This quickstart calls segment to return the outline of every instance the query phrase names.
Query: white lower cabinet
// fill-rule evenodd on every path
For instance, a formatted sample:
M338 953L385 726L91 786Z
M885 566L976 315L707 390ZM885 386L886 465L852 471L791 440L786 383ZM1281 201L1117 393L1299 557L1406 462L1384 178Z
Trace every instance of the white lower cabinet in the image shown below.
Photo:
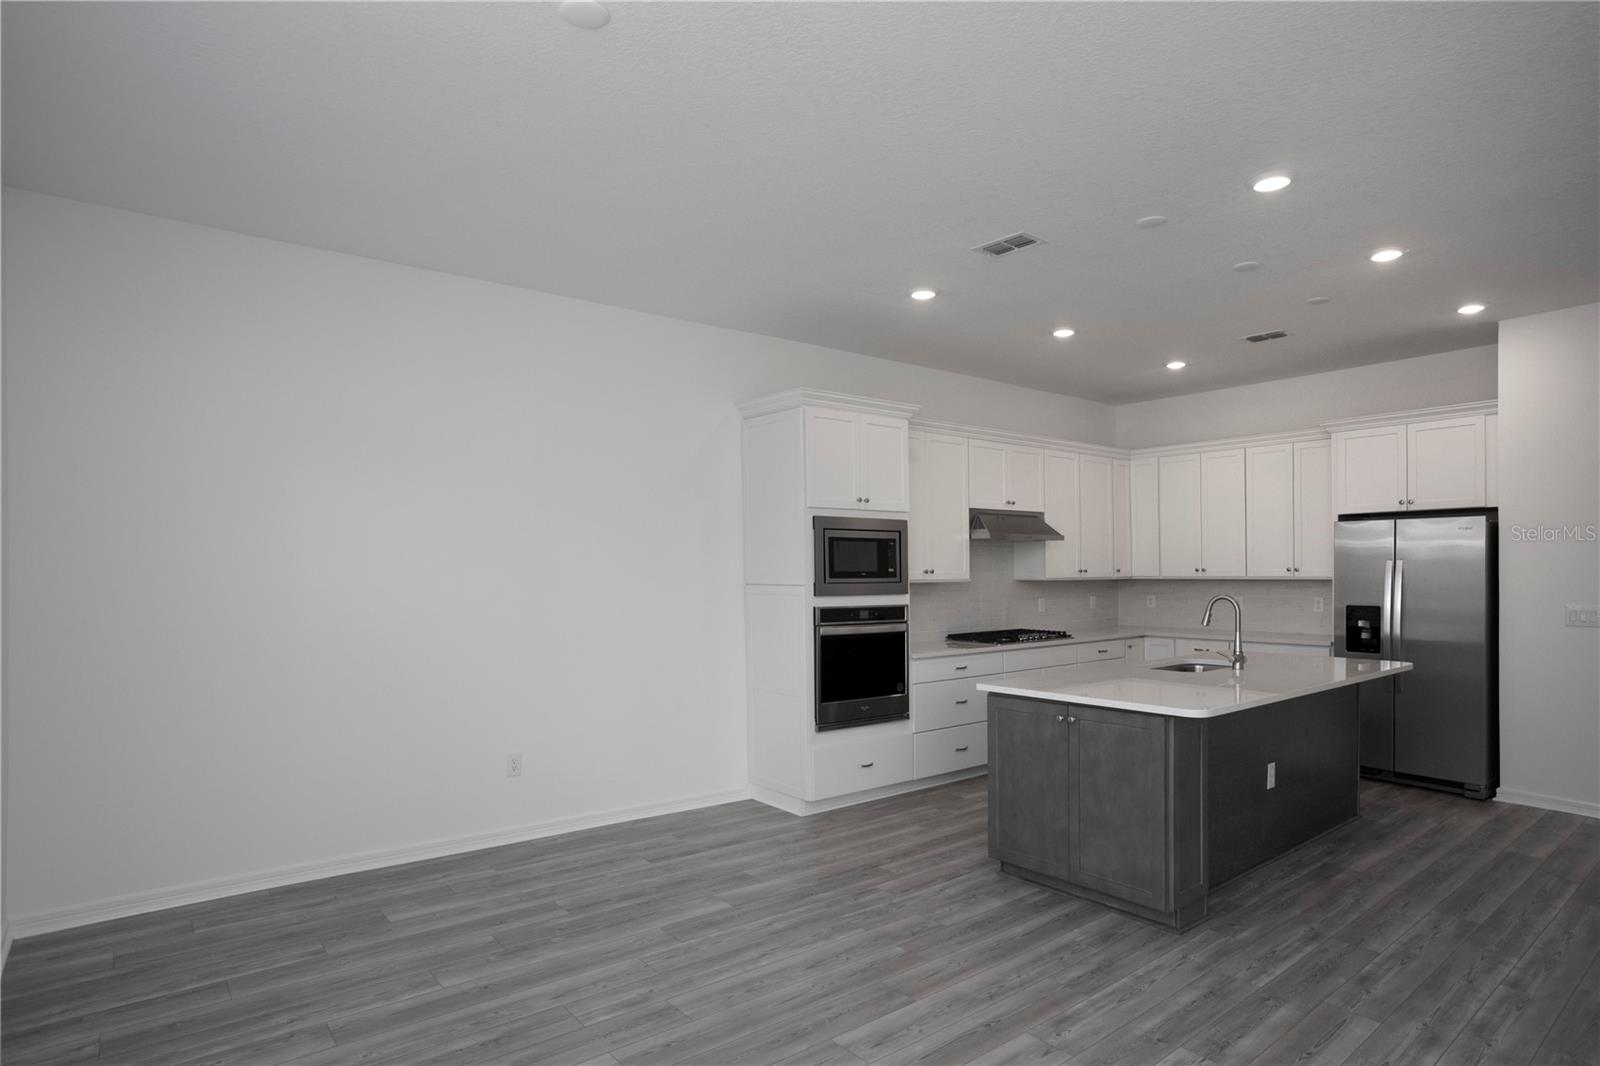
M818 744L813 751L813 800L820 800L900 783L914 777L914 750L912 733L903 732L887 736L836 741Z
M1175 641L1176 651L1177 656L1208 655L1218 652L1231 654L1231 640L1199 640L1184 639Z
M1084 664L1101 661L1108 661L1124 658L1123 641L1112 641L1096 644L1082 645L1078 646L1077 663Z
M917 733L914 737L914 761L916 778L924 778L984 765L987 761L987 721Z
M1147 661L1154 661L1172 658L1178 654L1174 640L1170 638L1145 637L1143 641L1143 658Z
M919 732L984 721L986 717L986 694L979 692L976 687L981 677L971 677L912 685L911 710L913 731Z

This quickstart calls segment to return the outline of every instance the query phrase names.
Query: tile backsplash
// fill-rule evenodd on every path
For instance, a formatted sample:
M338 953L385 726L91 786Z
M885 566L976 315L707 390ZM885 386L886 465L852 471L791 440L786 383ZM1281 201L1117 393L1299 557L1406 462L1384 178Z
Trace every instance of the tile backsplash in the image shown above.
M911 585L909 617L911 640L917 643L939 641L949 632L1021 627L1065 630L1072 633L1115 627L1118 623L1119 600L1118 581L1017 581L1013 576L1014 548L1009 542L972 542L970 557L970 582Z
M1326 634L1332 631L1332 606L1331 581L1302 580L1286 581L1136 580L1118 583L1118 622L1125 626L1199 626L1207 602L1217 594L1232 595L1242 606L1246 630L1291 633ZM1225 611L1212 624L1232 626L1231 611ZM1315 600L1321 597L1323 610L1317 613ZM1148 597L1154 596L1155 606L1149 606Z
M970 582L912 585L910 595L910 637L915 643L936 642L951 632L1020 627L1058 629L1078 633L1123 626L1198 626L1208 599L1217 594L1230 594L1244 606L1245 628L1254 631L1322 634L1331 632L1331 581L1186 581L1140 580L1108 581L1017 581L1013 576L1013 545L1002 542L973 542ZM1323 600L1323 612L1314 610L1317 597ZM1231 616L1222 620L1231 630ZM1155 607L1146 603L1154 595Z

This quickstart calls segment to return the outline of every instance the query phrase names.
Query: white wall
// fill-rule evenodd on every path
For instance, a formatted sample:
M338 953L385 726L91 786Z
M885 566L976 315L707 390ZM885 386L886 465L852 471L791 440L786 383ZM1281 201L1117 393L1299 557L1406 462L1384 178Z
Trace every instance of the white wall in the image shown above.
M1106 406L920 368L8 190L5 203L5 440L10 794L6 902L21 932L233 889L257 876L309 876L338 861L612 812L737 795L745 788L738 401L799 384L918 403L934 418L1110 443L1114 416ZM523 779L502 776L508 752L525 754Z
M1600 815L1600 630L1564 626L1565 604L1600 605L1600 544L1592 538L1600 519L1600 432L1596 422L1600 392L1600 303L1501 322L1499 335L1501 768L1503 797ZM1586 537L1518 538L1518 528L1541 527L1556 530L1572 526L1588 532Z
M1124 405L1116 409L1117 442L1120 446L1134 448L1311 428L1323 420L1492 399L1496 396L1496 356L1492 345L1195 394Z

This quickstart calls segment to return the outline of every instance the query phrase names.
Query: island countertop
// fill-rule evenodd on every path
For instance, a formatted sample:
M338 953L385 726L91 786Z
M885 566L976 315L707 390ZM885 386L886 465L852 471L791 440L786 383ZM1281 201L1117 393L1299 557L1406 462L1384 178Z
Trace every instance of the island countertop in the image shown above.
M1343 658L1317 654L1252 653L1240 673L1228 668L1193 674L1159 670L1158 666L1204 658L1193 656L1142 663L1114 660L986 677L976 685L979 691L1028 699L1132 711L1183 718L1211 718L1397 674L1413 669L1410 662Z

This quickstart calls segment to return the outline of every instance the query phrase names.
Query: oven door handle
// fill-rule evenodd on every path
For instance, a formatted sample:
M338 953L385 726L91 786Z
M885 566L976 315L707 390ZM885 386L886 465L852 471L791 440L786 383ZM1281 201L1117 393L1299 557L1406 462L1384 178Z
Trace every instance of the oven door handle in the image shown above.
M908 628L905 623L882 623L878 624L846 624L817 626L819 636L861 635L883 633L906 633Z

